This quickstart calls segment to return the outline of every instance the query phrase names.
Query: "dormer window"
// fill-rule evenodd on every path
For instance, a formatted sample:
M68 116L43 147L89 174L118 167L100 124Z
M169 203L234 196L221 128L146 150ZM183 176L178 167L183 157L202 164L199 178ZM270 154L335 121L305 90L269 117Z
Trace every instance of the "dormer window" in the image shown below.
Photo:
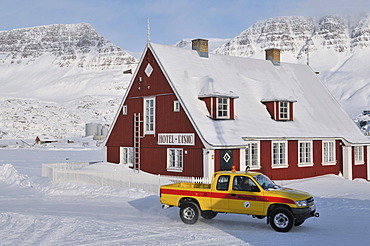
M285 101L281 101L280 103L279 101L279 119L282 120L288 120L290 119L289 114L289 102Z
M280 99L276 99L268 100L264 99L260 101L265 105L268 112L273 120L280 121L292 121L293 119L293 105L296 101L297 100Z
M209 94L203 94L198 96L198 98L204 102L206 107L207 107L209 113L209 117L213 119L218 119L222 120L227 119L234 119L234 100L238 98L237 94L236 96L231 90L229 93L216 93L216 92Z
M228 98L217 98L217 118L220 119L229 119L230 117L230 112L229 114L230 108L229 103L230 99Z

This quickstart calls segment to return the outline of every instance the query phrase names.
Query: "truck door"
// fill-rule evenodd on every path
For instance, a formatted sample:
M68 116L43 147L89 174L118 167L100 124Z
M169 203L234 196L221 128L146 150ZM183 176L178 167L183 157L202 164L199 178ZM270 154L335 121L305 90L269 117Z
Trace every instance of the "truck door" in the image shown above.
M229 210L238 213L257 215L262 215L264 210L263 191L260 190L253 180L248 177L244 176L240 176L236 175L233 179L232 188L230 191Z
M220 175L217 180L217 182L213 188L212 186L212 197L211 201L212 209L213 211L222 212L228 212L228 200L230 181L230 175Z

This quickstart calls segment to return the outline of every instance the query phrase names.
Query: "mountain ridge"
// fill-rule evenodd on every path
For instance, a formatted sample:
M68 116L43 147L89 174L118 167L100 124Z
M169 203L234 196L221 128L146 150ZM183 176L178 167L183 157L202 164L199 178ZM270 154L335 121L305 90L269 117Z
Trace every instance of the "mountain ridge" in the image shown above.
M90 69L98 68L99 69L105 69L113 66L130 65L136 63L136 59L127 52L116 46L98 34L94 29L91 24L85 23L79 23L75 24L56 24L27 28L23 28L6 31L0 31L0 63L15 63L19 64L24 62L31 63L43 55L50 54L56 58L53 63L62 67L77 63L78 67Z

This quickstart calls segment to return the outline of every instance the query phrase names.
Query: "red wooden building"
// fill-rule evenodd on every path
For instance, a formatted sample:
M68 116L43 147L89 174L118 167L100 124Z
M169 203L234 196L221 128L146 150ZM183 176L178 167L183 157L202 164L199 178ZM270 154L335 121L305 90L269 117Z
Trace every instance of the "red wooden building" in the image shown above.
M280 53L275 49L266 50L266 60L208 54L208 40L193 40L193 50L189 50L150 43L146 47L117 113L105 143L107 161L112 163L131 164L133 168L156 174L203 177L209 177L216 170L230 170L233 164L238 170L243 170L248 166L253 170L261 171L276 180L310 177L320 175L341 173L348 179L359 178L370 179L370 143L339 105L309 66L280 62Z

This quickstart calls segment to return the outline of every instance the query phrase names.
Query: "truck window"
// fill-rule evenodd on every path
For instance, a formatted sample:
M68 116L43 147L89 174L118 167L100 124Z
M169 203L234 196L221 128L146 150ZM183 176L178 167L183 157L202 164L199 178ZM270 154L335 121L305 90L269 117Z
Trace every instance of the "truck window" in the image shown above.
M219 190L225 191L228 190L229 183L230 177L229 175L223 175L218 178L217 185L216 189Z
M236 176L234 177L233 186L233 190L242 191L256 192L260 191L259 189L253 180L247 177L243 176Z

